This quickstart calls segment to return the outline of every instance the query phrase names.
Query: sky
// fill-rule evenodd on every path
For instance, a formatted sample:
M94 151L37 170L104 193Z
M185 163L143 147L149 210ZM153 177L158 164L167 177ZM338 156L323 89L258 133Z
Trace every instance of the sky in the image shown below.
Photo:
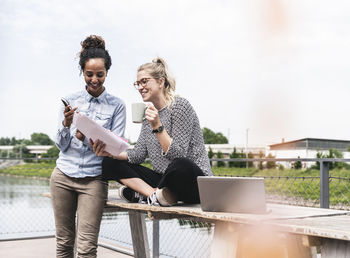
M133 86L138 66L159 56L165 59L177 83L176 93L189 100L197 113L201 126L224 134L232 145L244 145L248 139L248 146L263 146L276 143L309 137L350 140L350 121L347 117L349 108L350 32L349 1L343 0L332 2L321 0L191 0L166 1L162 0L99 1L81 0L74 1L60 0L43 1L35 0L0 0L0 47L1 51L0 74L0 137L30 138L33 132L42 132L54 139L58 122L58 111L61 105L60 98L84 89L84 79L79 73L77 54L80 50L80 42L92 34L103 36L112 59L112 65L105 83L107 91L123 99L127 108L126 138L136 142L141 126L131 122L131 103L143 101Z

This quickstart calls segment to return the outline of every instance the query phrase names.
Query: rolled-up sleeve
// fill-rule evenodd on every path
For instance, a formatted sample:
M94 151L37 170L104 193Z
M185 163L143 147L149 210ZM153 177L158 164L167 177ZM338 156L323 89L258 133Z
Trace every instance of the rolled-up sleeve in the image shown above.
M63 126L64 114L63 116L64 107L60 109L58 117L59 117L58 120L57 131L56 136L55 143L59 150L63 152L67 150L69 148L71 141L72 137L71 135L70 128L67 128Z

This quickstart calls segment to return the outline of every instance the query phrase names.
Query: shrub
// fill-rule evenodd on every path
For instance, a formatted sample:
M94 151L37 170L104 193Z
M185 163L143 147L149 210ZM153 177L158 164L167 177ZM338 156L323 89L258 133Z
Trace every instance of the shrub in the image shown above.
M225 167L225 162L223 161L218 161L217 164L218 167ZM216 155L218 159L224 158L223 157L223 156L222 152L218 151L217 155Z

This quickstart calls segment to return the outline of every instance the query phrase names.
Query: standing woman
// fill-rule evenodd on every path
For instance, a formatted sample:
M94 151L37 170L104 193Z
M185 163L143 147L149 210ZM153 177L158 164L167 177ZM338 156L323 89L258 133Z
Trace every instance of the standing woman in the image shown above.
M175 81L168 71L167 65L163 59L157 58L151 62L138 67L137 80L134 84L145 102L151 102L147 108L140 135L134 148L114 157L104 151L105 144L97 140L93 146L95 153L99 156L106 156L103 162L103 177L109 180L116 180L124 185L119 192L121 197L130 202L142 202L146 200L149 205L171 206L180 201L187 203L200 203L197 182L197 177L212 175L209 159L205 149L203 137L198 118L191 104L184 98L174 96L175 86ZM148 156L153 166L153 170L140 165Z
M111 64L111 58L105 47L105 42L101 37L93 35L88 37L81 43L82 49L79 55L80 59L79 64L85 80L86 85L84 90L71 95L66 98L71 105L60 110L56 143L60 151L56 164L50 180L50 189L55 217L56 233L56 257L73 257L73 251L76 238L77 257L96 257L98 235L104 206L107 196L108 183L101 178L102 170L101 166L102 158L95 155L89 141L72 123L73 117L76 110L92 119L104 127L121 136L124 135L126 114L124 101L106 92L104 82ZM77 215L77 226L76 223L76 213Z

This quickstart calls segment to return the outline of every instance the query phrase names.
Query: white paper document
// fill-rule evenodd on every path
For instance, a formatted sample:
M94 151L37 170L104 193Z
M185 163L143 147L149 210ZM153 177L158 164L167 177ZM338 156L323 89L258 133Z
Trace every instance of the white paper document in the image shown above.
M130 146L125 139L121 138L116 134L98 124L97 123L81 113L75 112L73 119L73 123L77 128L80 131L84 134L87 139L91 139L95 142L96 140L100 140L106 144L105 151L115 156L119 155L120 153L124 151Z

